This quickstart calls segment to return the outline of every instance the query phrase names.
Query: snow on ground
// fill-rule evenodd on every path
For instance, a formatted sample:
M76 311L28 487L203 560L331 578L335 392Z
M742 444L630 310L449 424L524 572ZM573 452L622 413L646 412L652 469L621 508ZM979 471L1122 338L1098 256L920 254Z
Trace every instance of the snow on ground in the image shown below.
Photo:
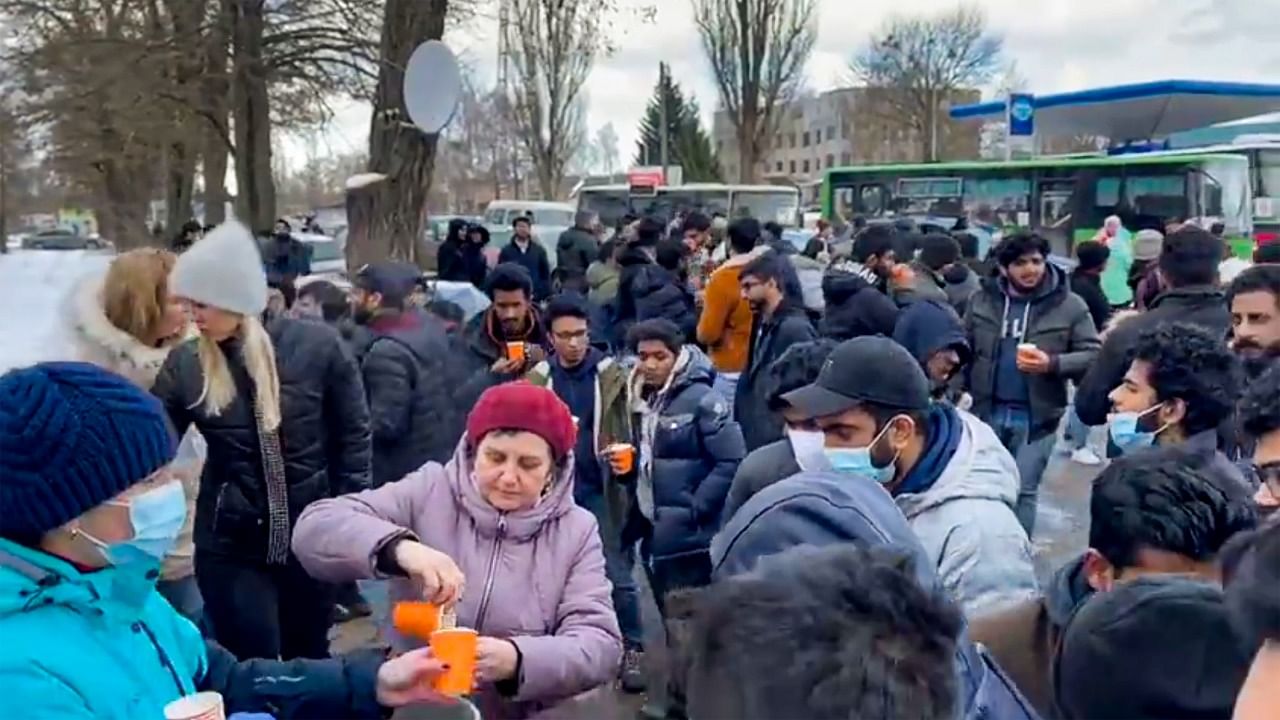
M65 308L68 294L76 282L88 273L104 271L112 257L112 253L97 251L72 251L16 250L0 256L0 338L0 373L42 361L73 359Z

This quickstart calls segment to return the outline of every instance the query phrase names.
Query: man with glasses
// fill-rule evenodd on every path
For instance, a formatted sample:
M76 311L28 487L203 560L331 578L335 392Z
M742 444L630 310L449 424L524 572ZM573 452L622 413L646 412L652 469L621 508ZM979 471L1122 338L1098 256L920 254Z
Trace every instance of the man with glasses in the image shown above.
M635 556L632 547L624 550L622 540L627 506L627 489L616 480L601 461L602 453L613 443L626 442L632 437L626 390L627 372L621 365L590 344L589 309L580 295L566 294L554 297L547 306L545 320L554 354L538 364L526 376L531 383L552 389L568 407L577 422L578 436L574 452L574 495L576 503L596 516L605 551L606 570L613 587L613 602L627 647L620 677L624 691L636 693L644 691L642 668L642 634L637 591L633 574Z

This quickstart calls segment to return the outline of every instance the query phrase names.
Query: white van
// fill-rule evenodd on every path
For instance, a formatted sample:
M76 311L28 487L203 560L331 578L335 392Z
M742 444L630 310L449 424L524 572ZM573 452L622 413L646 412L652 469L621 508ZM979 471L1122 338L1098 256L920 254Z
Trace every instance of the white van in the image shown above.
M484 214L484 223L491 235L491 246L500 250L509 242L513 231L512 222L523 215L531 220L533 237L546 249L551 270L555 270L557 263L556 245L561 233L573 226L576 209L572 204L567 203L521 200L494 200L488 205Z

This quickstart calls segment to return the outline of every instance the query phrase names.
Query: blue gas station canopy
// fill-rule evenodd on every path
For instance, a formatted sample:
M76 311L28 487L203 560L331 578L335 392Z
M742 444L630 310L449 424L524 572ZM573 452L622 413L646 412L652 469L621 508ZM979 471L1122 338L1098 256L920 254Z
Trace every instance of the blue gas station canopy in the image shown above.
M1174 133L1280 111L1280 85L1184 80L1165 80L1153 82L1118 86L1034 97L1036 134L1061 135L1090 135L1108 138L1114 143L1162 138ZM953 107L949 114L956 120L989 121L1003 119L1006 113L1006 99Z

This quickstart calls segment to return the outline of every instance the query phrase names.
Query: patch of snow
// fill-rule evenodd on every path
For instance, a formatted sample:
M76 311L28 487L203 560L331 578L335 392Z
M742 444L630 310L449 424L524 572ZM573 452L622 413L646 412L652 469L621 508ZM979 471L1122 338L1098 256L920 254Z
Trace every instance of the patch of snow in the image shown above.
M65 316L66 300L74 285L87 274L105 271L114 255L96 251L66 251L16 250L0 256L0 326L4 331L4 339L0 346L0 373L44 361L73 359L69 322Z

